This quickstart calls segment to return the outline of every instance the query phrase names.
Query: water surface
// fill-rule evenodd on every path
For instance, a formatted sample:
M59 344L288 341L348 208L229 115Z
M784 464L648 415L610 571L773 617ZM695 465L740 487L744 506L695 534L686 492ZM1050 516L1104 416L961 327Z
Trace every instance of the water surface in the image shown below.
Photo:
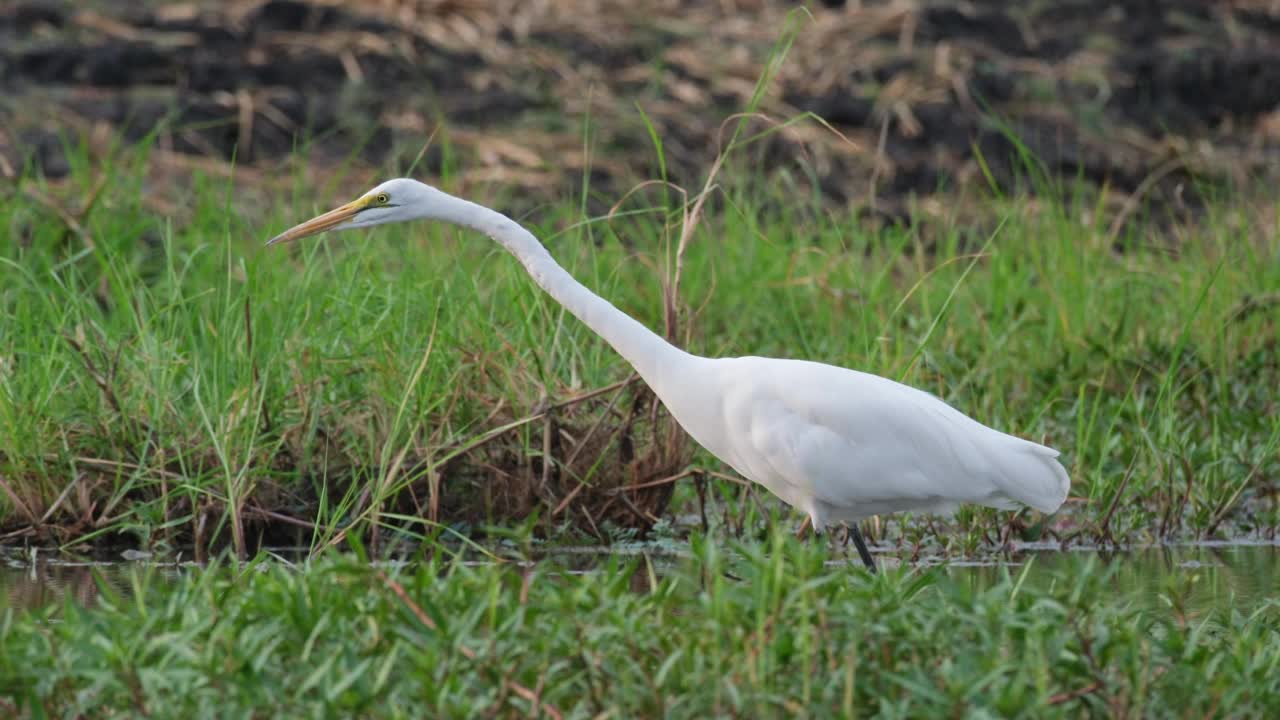
M1244 612L1276 594L1280 584L1280 542L1235 542L1170 545L1108 552L1093 550L1062 550L1032 547L987 560L922 559L918 565L941 565L949 577L977 588L994 585L1007 573L1026 573L1025 582L1033 586L1062 581L1090 561L1115 565L1116 593L1152 610L1197 613L1218 607L1236 607ZM103 584L122 596L130 596L138 575L150 574L152 581L173 582L181 573L200 572L202 567L190 561L156 559L144 553L128 551L90 559L71 558L46 551L0 547L0 610L39 608L69 600L88 605L98 600ZM548 552L543 560L571 572L587 572L609 553L646 554L656 557L658 571L673 559L670 543L659 545L642 543L623 548L571 548ZM286 558L305 557L305 549L281 548L273 553ZM893 561L879 554L879 562ZM834 558L830 564L848 562Z

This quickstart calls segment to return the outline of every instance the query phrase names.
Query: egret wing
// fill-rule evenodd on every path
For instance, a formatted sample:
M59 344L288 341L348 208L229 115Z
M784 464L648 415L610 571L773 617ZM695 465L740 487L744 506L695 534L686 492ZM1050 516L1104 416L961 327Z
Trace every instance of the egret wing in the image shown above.
M812 497L836 510L861 515L857 508L870 509L866 514L911 509L946 509L968 502L1004 508L1016 507L1016 501L1052 511L1066 495L1066 478L1053 450L999 432L978 423L928 393L877 376L818 363L779 360L771 375L782 382L774 385L778 405L773 420L760 423L768 432L756 441L775 469L807 487Z

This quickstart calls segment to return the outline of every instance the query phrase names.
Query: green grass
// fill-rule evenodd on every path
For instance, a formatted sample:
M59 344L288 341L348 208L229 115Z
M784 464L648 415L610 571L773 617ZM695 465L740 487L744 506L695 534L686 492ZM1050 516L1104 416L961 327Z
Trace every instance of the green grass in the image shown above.
M537 409L625 379L630 371L608 347L540 292L515 261L481 236L425 224L340 234L280 249L261 246L275 231L366 189L340 176L325 179L323 197L300 176L293 194L197 176L179 189L173 218L148 207L147 155L127 151L104 169L81 160L69 184L41 191L75 208L101 172L111 179L82 225L93 246L43 206L18 193L0 207L0 367L0 528L40 543L122 541L156 547L231 544L244 549L292 528L317 546L381 525L422 537L490 522L508 526L533 516L544 531L588 524L573 510L554 512L562 496L578 483L622 483L616 435L568 468L565 448L550 448L560 493L538 494L548 422L529 418ZM1059 447L1073 480L1072 499L1047 528L1049 537L1125 541L1265 532L1278 526L1276 478L1280 477L1276 292L1280 285L1274 232L1244 201L1213 204L1197 223L1160 231L1137 221L1113 244L1104 214L1070 195L982 200L979 226L921 214L916 228L871 230L845 214L726 169L684 255L679 336L692 351L713 355L756 354L810 358L884 374L932 391L987 424ZM651 326L662 327L662 287L680 230L673 208L654 206L661 193L639 194L610 219L585 214L583 196L535 209L521 217L578 278ZM920 523L891 521L881 534L892 542L966 552L991 544L1005 531L1009 514L965 509L941 538ZM736 532L760 533L770 500L714 479L711 519ZM595 401L556 410L555 421L581 432L631 401L605 393ZM696 512L692 481L681 480L673 512ZM1035 516L1023 516L1014 537L1038 538L1046 529ZM715 459L699 454L693 467L723 472ZM656 443L642 432L634 439L641 457ZM482 192L474 199L505 207L505 199Z
M655 426L635 385L609 390L630 373L617 355L554 304L491 242L453 229L421 225L339 235L286 248L261 247L274 232L366 188L346 172L297 173L291 189L155 169L145 147L119 151L102 164L72 152L73 177L56 188L29 177L0 194L0 539L61 546L72 554L117 541L147 547L165 559L293 541L319 552L302 564L219 562L162 579L160 565L135 573L123 594L104 579L96 601L0 611L0 716L706 717L711 716L1273 716L1280 705L1280 606L1270 596L1236 598L1233 574L1265 588L1275 571L1266 559L1150 577L1128 557L1112 566L1064 552L1022 568L1001 563L994 581L910 566L871 576L789 536L789 516L769 497L720 477L726 469L703 453L690 459ZM789 169L740 147L723 171L682 256L676 326L681 344L706 355L761 354L812 358L888 375L934 392L985 423L1058 446L1073 477L1072 500L1053 518L966 508L949 522L896 517L874 530L905 559L978 554L1012 539L1097 543L1274 534L1280 522L1277 316L1280 282L1273 208L1226 195L1181 225L1112 224L1107 198L1048 179L1025 157L1037 196L967 194L962 208L923 204L909 228L870 229L852 213L824 206ZM620 199L569 190L547 206L471 188L464 195L516 213L578 278L656 328L684 228L675 190L649 188L602 217ZM614 488L680 476L657 535L687 552L674 561L610 557L577 574L542 556L541 538L614 540L629 534ZM415 540L411 565L367 562L365 546L386 557ZM674 520L707 512L708 534ZM776 70L792 35L785 31L769 67ZM658 166L665 176L662 140L650 126ZM438 184L460 190L448 167Z
M405 567L378 569L354 558L326 555L296 569L273 562L186 572L173 582L139 571L127 596L110 592L91 608L74 603L0 616L0 709L26 717L154 714L165 717L459 717L463 716L668 717L926 716L1099 717L1271 716L1280 704L1280 604L1265 596L1246 603L1224 598L1211 609L1187 609L1175 584L1146 595L1141 603L1114 589L1118 570L1091 559L1054 572L1045 567L1006 568L993 584L976 584L950 578L945 571L891 570L873 577L851 564L827 564L823 545L798 543L780 530L764 541L725 546L695 538L689 556L664 569L646 559L612 560L585 574L566 574L547 561L530 566L431 560Z

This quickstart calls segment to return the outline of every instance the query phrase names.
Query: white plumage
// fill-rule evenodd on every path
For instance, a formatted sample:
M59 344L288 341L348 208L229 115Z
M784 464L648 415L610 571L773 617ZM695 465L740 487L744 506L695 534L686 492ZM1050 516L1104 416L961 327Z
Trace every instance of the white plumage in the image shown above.
M1005 509L1026 505L1051 513L1064 502L1070 482L1053 449L996 431L969 418L932 395L879 376L809 361L745 357L703 361L688 375L691 385L662 399L673 414L698 442L744 475L807 514L818 530L834 522L855 521L874 515L903 511L948 512L963 502ZM699 407L716 408L713 417Z
M788 504L808 514L815 529L898 511L949 512L966 502L1007 510L1024 505L1052 514L1066 499L1070 480L1054 449L1002 433L975 421L931 394L876 375L810 361L753 357L711 359L693 355L675 347L574 280L527 230L499 213L407 178L384 182L355 201L299 225L270 240L268 244L289 241L328 230L359 227L417 219L437 219L484 232L511 252L541 287L608 342L631 363L680 424L699 443L747 478L765 487ZM854 538L865 562L874 566L854 525Z

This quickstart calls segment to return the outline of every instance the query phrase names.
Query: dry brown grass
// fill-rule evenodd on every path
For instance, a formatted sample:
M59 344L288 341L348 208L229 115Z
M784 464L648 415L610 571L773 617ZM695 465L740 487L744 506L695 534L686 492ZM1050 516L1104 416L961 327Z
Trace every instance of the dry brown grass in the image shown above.
M1021 169L1010 131L1054 174L1075 175L1117 190L1111 210L1119 211L1130 194L1173 205L1195 194L1197 182L1245 184L1274 167L1279 112L1266 98L1277 65L1274 4L1173 2L1148 11L1088 0L1025 9L902 0L863 2L797 15L794 3L779 0L543 1L383 0L363 3L311 0L303 2L184 3L68 11L61 27L34 24L32 36L57 50L43 62L23 45L14 65L49 78L16 85L22 108L10 107L0 137L0 172L13 177L33 136L21 129L57 116L59 126L106 146L117 126L134 124L134 137L176 106L179 110L160 125L159 154L187 172L193 156L225 160L235 153L242 173L280 179L297 135L319 131L311 162L341 158L361 132L382 128L362 154L371 167L408 161L430 136L449 143L463 160L449 171L459 190L500 184L535 202L589 173L594 188L619 194L636 181L655 177L657 165L639 105L666 147L670 180L692 183L712 161L721 118L748 106L783 26L800 21L800 35L757 110L776 119L811 111L826 117L840 134L800 123L778 131L746 164L787 173L798 188L894 217L905 217L911 199L985 183L978 153L1004 183ZM144 48L157 65L152 74L111 66L109 53ZM359 100L344 100L335 87L361 87ZM580 121L590 117L594 139L585 144ZM426 174L439 173L438 160L427 157ZM1006 131L991 123L991 113L1009 122ZM549 112L569 122L547 122Z

